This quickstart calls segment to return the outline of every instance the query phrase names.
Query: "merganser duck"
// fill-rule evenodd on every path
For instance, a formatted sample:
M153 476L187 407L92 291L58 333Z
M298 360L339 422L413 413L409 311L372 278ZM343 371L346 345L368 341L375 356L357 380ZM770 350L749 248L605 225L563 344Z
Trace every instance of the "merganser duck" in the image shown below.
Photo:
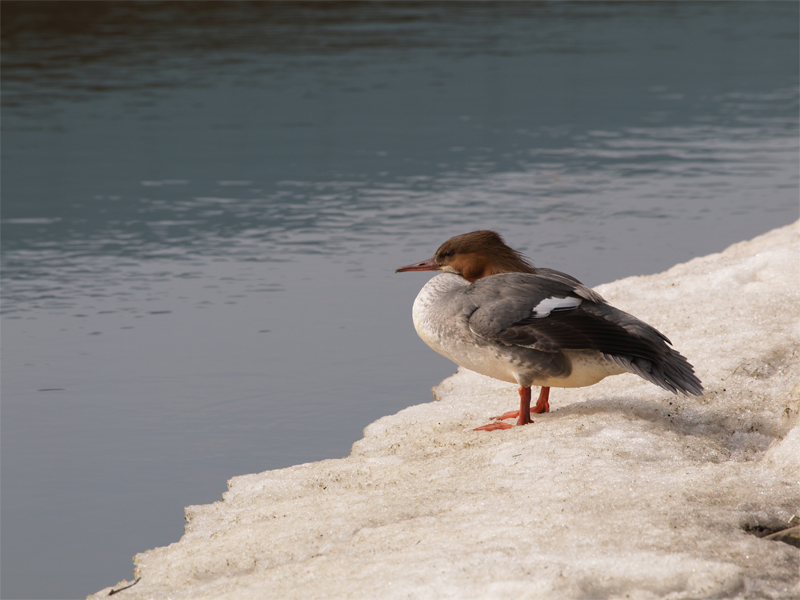
M422 288L413 305L413 322L418 335L434 350L459 365L487 376L519 385L520 409L494 418L497 422L475 429L489 431L513 427L502 420L517 417L517 426L532 423L531 413L549 412L549 387L580 387L592 385L609 376L630 372L673 393L702 395L703 387L691 364L672 347L669 339L650 325L608 304L600 295L571 276L555 270L535 267L523 255L506 245L502 237L494 231L482 230L453 237L440 246L431 259L399 268L396 272L423 271L442 271ZM531 409L531 385L542 386L536 405Z

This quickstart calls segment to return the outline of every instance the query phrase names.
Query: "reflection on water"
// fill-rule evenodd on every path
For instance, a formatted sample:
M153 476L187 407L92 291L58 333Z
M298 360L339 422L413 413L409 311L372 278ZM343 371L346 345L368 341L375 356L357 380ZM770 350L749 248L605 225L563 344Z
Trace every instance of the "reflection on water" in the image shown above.
M158 277L201 277L207 259L285 263L300 254L349 257L358 263L369 261L375 248L393 248L396 254L423 242L431 249L450 234L473 229L489 218L492 225L525 245L532 256L561 261L564 269L584 264L582 277L592 285L630 274L657 271L693 256L719 249L745 235L740 226L749 224L753 233L790 220L796 204L796 140L779 127L761 124L756 128L697 126L596 131L566 141L563 148L528 148L514 170L493 170L488 162L473 161L471 168L381 180L299 181L283 180L274 182L216 181L211 191L185 180L140 181L137 197L95 195L87 201L55 209L57 217L11 217L4 220L4 313L69 306L85 294L87 284L98 291L147 279L138 261L174 260L174 268ZM665 255L657 241L663 230L646 223L653 219L668 219L694 241ZM615 264L592 251L607 250L617 236L628 236L628 241L654 247L635 257L614 256ZM733 231L721 230L718 239L707 228L725 218ZM791 93L771 94L790 105ZM24 205L21 214L34 214ZM769 188L772 198L762 197Z
M539 264L568 271L591 285L633 274L656 272L798 218L798 8L796 4L403 4L113 3L2 4L3 162L2 264L3 286L2 552L4 597L79 597L128 576L133 553L180 538L182 506L217 500L228 477L346 454L366 423L430 398L429 388L455 370L420 344L410 323L410 306L425 278L392 276L397 266L427 258L446 237L478 228L495 227Z

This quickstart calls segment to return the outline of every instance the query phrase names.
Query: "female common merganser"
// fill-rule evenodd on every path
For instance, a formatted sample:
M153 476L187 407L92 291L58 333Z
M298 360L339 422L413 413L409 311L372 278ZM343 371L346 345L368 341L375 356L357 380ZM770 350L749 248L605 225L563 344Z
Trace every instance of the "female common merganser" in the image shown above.
M456 236L442 244L431 259L399 268L396 272L421 271L443 271L422 288L413 305L413 322L419 337L434 350L463 367L500 380L519 384L520 409L494 418L497 422L476 429L488 431L513 427L501 420L518 417L517 426L531 423L530 413L549 412L549 387L580 387L592 385L608 376L631 372L673 393L701 395L703 388L690 363L674 349L666 336L642 321L608 304L600 295L569 275L547 268L536 268L522 255L505 244L501 236L494 231L482 230ZM542 386L536 406L531 408L531 385Z

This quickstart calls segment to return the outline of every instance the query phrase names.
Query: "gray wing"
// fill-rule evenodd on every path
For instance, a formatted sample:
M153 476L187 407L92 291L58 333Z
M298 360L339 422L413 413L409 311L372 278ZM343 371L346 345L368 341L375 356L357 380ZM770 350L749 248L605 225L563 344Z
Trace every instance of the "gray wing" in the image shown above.
M671 392L698 395L702 394L702 385L688 361L670 346L668 338L648 324L606 303L603 298L568 275L551 270L539 269L536 274L506 273L487 277L472 283L470 293L477 307L469 319L469 327L477 336L507 345L524 347L544 352L559 353L563 350L596 350L619 366Z

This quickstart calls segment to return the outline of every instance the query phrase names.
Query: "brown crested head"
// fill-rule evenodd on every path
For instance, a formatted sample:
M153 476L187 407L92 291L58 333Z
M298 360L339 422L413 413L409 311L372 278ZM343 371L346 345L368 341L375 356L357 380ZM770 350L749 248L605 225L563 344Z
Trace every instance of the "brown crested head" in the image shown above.
M471 282L490 275L507 272L516 272L535 273L534 267L523 255L506 245L502 237L496 232L489 230L480 230L452 237L441 245L432 258L426 261L398 269L398 272L417 270L434 270L457 273Z

